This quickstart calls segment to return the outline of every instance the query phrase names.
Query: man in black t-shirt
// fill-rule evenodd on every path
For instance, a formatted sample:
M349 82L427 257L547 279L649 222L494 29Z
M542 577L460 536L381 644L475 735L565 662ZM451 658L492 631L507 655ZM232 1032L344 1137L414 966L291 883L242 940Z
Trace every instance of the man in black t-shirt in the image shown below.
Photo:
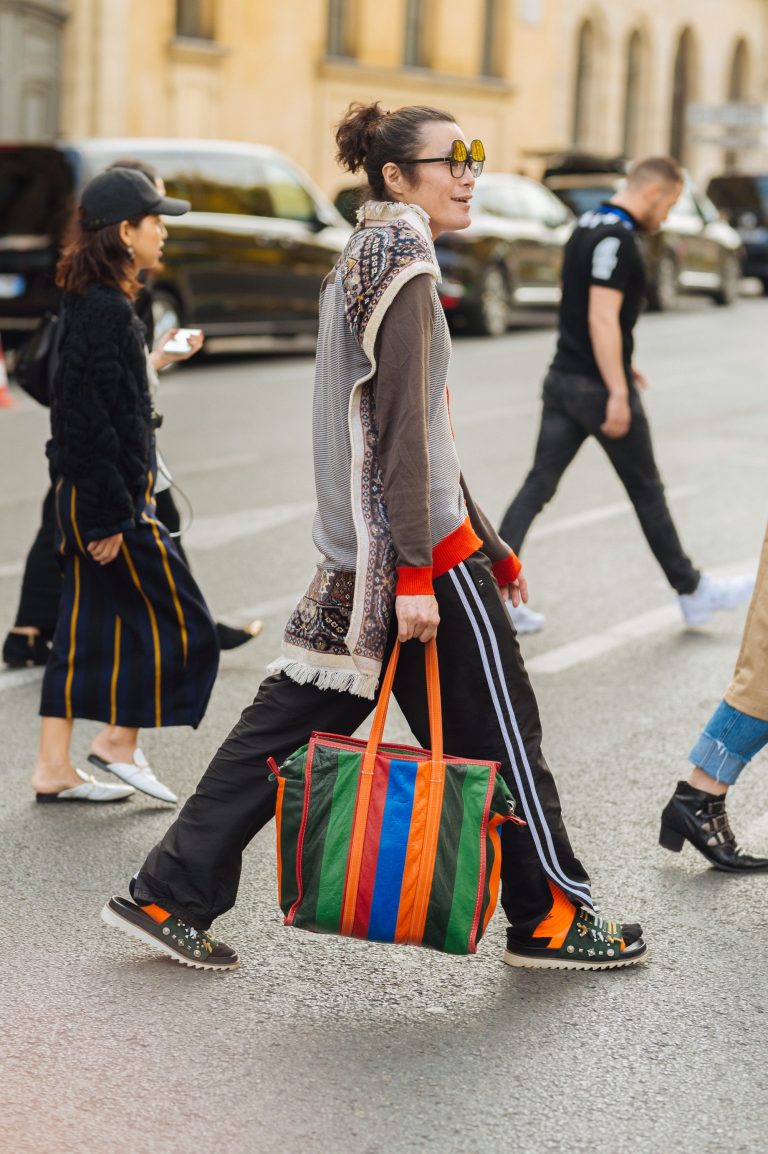
M500 535L518 555L530 524L556 491L560 479L589 435L599 441L629 495L649 545L677 595L686 624L704 624L716 610L737 607L749 598L754 582L753 577L718 580L697 570L683 550L667 504L639 391L648 384L633 364L634 330L644 296L646 272L636 234L658 230L683 189L683 174L675 161L665 157L644 159L633 166L622 189L609 202L582 216L565 249L557 350L544 384L542 417L533 466L501 522ZM518 632L535 632L543 626L544 617L521 604L510 611Z

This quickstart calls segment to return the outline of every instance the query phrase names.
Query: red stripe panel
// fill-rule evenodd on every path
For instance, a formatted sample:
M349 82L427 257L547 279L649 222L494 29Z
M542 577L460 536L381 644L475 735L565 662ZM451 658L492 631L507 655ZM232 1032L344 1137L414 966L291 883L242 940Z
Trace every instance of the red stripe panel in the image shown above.
M389 778L390 756L379 753L376 758L368 815L353 926L352 936L366 938L369 925L379 849Z

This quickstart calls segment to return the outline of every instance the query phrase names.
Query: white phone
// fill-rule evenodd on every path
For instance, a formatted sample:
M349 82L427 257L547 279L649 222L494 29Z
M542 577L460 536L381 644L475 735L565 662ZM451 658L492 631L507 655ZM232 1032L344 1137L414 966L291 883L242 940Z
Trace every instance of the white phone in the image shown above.
M163 351L172 354L181 354L191 352L190 338L195 337L201 334L201 329L190 329L180 328L168 342L163 346Z

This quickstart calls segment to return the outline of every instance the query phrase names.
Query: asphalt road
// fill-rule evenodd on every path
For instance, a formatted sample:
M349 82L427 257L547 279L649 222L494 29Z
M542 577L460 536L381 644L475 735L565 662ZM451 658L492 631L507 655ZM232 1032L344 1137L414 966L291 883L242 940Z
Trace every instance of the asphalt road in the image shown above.
M99 907L111 892L126 892L127 879L173 816L168 807L139 796L122 807L35 807L27 781L36 746L39 674L0 672L0 857L3 976L0 982L0 1150L13 1154L155 1154L212 1149L221 1154L368 1154L625 1150L638 1154L755 1154L766 1149L767 876L739 878L710 871L690 847L678 858L657 847L659 811L686 769L686 753L726 686L745 614L724 614L704 629L686 630L614 476L596 448L589 444L575 463L523 552L535 607L547 613L546 631L523 640L571 833L606 913L643 920L652 951L647 966L608 974L526 973L502 965L503 919L497 916L474 959L310 936L283 927L276 899L273 827L265 829L249 850L237 908L218 922L219 935L240 949L243 967L230 975L199 974L165 961L99 923ZM186 797L277 651L283 621L315 563L310 534L313 491L309 433L312 363L305 355L207 362L164 379L162 448L195 513L187 538L195 571L217 614L230 621L264 615L265 634L246 648L225 655L209 712L199 730L146 733L143 745L164 779ZM686 549L703 568L733 574L755 566L765 526L768 471L765 353L768 301L754 299L722 311L703 303L640 322L638 363L653 384L647 399L660 463ZM451 375L452 409L464 471L478 499L496 519L525 474L535 437L539 386L554 341L550 328L537 326L494 341L456 340ZM21 567L45 488L46 413L23 399L15 410L0 412L0 621L12 621ZM768 773L761 755L731 796L731 818L743 841L768 851ZM74 749L83 760L95 725L79 724Z

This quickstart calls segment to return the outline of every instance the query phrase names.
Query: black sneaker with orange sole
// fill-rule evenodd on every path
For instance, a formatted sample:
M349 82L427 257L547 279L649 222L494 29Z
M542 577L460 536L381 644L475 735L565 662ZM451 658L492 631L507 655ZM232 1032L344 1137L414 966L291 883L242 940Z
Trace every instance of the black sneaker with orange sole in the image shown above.
M114 895L101 910L101 918L107 924L141 941L183 965L198 969L220 971L237 968L240 964L237 951L212 937L209 931L198 930L180 918L170 914L162 920L157 921L131 900Z

